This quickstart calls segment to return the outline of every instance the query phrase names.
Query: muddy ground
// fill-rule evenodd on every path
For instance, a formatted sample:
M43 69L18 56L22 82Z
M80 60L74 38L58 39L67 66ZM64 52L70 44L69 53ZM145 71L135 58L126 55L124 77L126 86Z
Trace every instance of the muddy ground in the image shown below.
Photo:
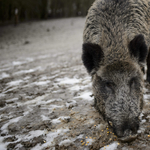
M138 137L136 140L130 143L121 143L113 133L93 106L93 101L90 78L82 64L81 59L82 34L84 26L85 18L72 18L68 19L60 19L26 23L19 24L17 27L12 26L0 27L0 135L0 150L83 150L116 150L150 150L150 86L146 83L144 99L145 105L141 117L141 124Z

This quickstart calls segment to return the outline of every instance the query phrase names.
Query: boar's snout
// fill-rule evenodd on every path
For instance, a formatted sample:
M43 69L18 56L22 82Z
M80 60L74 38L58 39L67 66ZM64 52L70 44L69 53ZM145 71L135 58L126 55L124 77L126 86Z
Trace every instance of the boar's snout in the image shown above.
M139 120L137 119L131 119L128 121L126 121L119 125L115 125L113 126L114 130L115 133L120 140L124 142L129 142L133 140L137 137L137 131L139 127Z

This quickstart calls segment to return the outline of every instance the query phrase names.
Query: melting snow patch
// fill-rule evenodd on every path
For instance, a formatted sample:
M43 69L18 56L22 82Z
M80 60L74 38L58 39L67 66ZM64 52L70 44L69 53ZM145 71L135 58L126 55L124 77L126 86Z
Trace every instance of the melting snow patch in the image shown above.
M31 62L35 61L33 60L35 59L28 57L30 58L26 58L26 61Z
M19 118L22 118L22 116L20 117L14 118L10 120L9 121L9 122L5 124L1 127L1 131L3 131L0 133L7 133L8 131L8 129L7 129L9 125L15 122L17 122L21 119Z
M34 72L36 70L30 69L28 70L22 70L15 73L12 75L17 75L30 73Z
M14 98L12 99L6 100L6 103L10 103L16 101L18 101L18 98Z
M89 124L94 124L96 122L92 119L90 119L89 122Z
M92 145L92 144L94 140L89 138L88 139L87 137L86 142L88 142L88 145Z
M92 85L87 84L89 85L82 86L76 85L70 88L70 90L75 91L77 91L82 90L91 86Z
M41 96L35 98L35 99L28 101L24 103L19 103L20 105L27 104L25 105L30 104L36 103L38 105L42 104L42 103L46 101L41 101L48 95L43 95Z
M41 115L41 117L43 121L50 120L50 118L43 115Z
M15 147L16 150L17 148L17 150L22 148L23 146L23 145L19 143L19 145L18 143Z
M80 79L74 78L66 78L68 77L64 78L55 80L59 82L59 84L75 84L81 82Z
M40 86L44 86L48 84L49 83L51 82L48 80L46 81L44 81L34 82L35 85Z
M83 81L82 83L85 84L90 84L91 86L91 77L86 77Z
M61 105L63 106L54 105L50 105L50 109L49 107L50 110L58 108L63 108L65 106Z
M146 94L144 94L143 98L144 96L144 100L149 99L150 99L150 95Z
M24 64L26 62L14 61L11 63L15 66Z
M73 141L68 139L65 140L60 142L59 146L68 146L73 143Z
M53 132L50 132L48 133L46 138L45 139L47 142L41 145L39 144L37 145L33 148L30 150L41 150L47 147L49 147L55 145L55 142L52 141L57 137L62 135L68 131L69 131L68 127L67 129L63 129L61 128Z
M0 75L0 80L3 79L11 77L10 76L10 75L4 72Z
M81 95L77 97L74 98L81 98L89 101L93 101L93 97L91 97L92 93L90 92L85 92L81 93Z
M70 117L68 116L64 117L62 116L56 119L51 120L52 123L55 124L59 123L64 120L70 119Z
M82 88L80 87L82 86L76 85L72 87L71 86L70 90L77 91L78 91Z
M115 142L102 148L99 150L116 150L118 145L118 144L119 143Z
M76 138L79 139L83 138L84 134L81 134Z
M143 116L144 116L142 112L139 117L139 118L141 121Z
M6 94L0 93L0 97L4 97L5 95Z
M141 122L141 124L145 123L146 121L144 118Z
M24 141L27 141L34 138L34 137L38 137L46 133L45 132L44 130L37 130L35 131L28 132L30 133L24 137L23 138ZM21 137L18 137L19 140Z
M18 88L17 86L12 88L8 87L2 91L5 91L3 92L4 94L14 90ZM9 90L9 88L10 88L10 89ZM7 91L7 89L8 89L8 90Z
M16 66L21 65L26 63L31 62L35 59L31 58L26 58L26 60L24 61L14 61L12 62L13 66Z
M77 102L74 100L67 102L66 105L67 108L71 108L77 106Z
M38 70L41 70L42 68L40 66L33 69L25 70L23 70L19 71L13 74L14 75L18 75L25 74L32 73Z
M63 100L61 99L54 99L46 101L46 105L47 104L55 102L59 102Z
M144 133L145 132L145 128L140 127L140 129L136 132L139 133Z
M7 148L7 144L3 142L4 138L2 137L0 137L0 150L6 150Z
M12 81L6 84L11 87L14 86L21 85L19 84L23 82L23 80L15 80L17 81Z

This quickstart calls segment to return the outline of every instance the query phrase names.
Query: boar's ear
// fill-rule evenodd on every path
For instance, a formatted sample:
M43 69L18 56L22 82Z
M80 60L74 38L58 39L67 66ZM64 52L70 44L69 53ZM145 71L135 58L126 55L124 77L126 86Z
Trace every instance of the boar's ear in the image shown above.
M100 62L104 56L103 52L101 48L98 44L86 43L84 43L82 49L83 51L82 55L82 59L83 63L86 68L89 74L90 73L94 70L93 69L96 71L99 67Z
M144 37L144 36L140 34L140 35L135 36L133 40L129 43L129 48L131 56L133 56L137 58L139 62L140 62L144 63L146 59L148 53L148 49L145 42Z

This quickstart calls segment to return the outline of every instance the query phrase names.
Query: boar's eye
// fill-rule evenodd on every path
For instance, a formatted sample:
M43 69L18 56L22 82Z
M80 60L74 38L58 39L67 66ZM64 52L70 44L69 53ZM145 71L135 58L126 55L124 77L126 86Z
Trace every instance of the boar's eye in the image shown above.
M135 85L138 81L139 80L135 77L131 78L131 80L129 82L130 88L134 87Z
M115 84L114 83L110 81L106 81L105 84L105 86L106 90L110 92L110 91L113 92L114 90Z

